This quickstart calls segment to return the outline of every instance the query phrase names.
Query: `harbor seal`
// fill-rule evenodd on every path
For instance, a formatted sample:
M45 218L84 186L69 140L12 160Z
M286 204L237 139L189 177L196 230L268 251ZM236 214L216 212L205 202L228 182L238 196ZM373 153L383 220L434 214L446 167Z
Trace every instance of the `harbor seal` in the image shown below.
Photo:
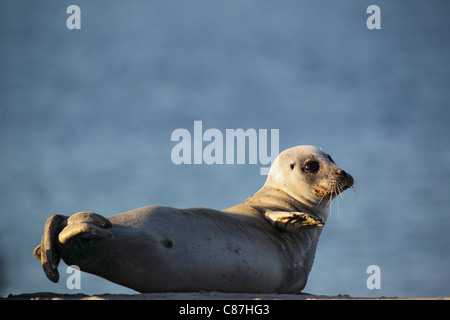
M57 282L59 277L57 268L61 258L69 265L76 265L83 271L94 274L140 292L179 292L208 291L262 293L298 293L305 287L312 265L319 237L327 218L331 200L353 184L353 178L337 166L328 154L312 146L298 146L286 150L278 155L271 167L266 181L262 188L240 204L221 211L199 207L179 209L165 206L147 206L106 218L91 212L80 212L71 216L53 215L47 220L40 245L34 251L34 256L41 261L45 273L50 280Z

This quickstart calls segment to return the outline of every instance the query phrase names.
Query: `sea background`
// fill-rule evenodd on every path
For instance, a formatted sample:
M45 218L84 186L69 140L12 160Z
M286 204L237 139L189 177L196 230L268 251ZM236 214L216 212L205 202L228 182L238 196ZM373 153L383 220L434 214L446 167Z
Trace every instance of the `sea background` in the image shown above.
M32 251L39 244L46 218L54 213L69 215L79 211L93 211L107 216L151 204L179 207L198 206L222 209L241 202L261 187L266 177L259 174L261 165L174 165L171 160L171 150L177 144L170 139L174 129L184 128L192 132L195 119L202 121L203 129L279 129L279 151L296 145L309 144L321 147L332 156L338 165L355 177L356 185L333 203L330 216L321 236L310 278L304 292L327 295L429 297L450 296L450 26L448 1L349 1L316 0L276 1L249 0L129 1L31 1L0 1L0 294L47 291L65 293L129 293L133 291L88 274L82 274L80 291L66 288L66 264L60 263L61 281L56 285L47 280ZM73 3L81 7L81 30L66 29L67 7ZM381 8L381 30L368 30L366 8L373 3ZM381 269L381 289L368 289L366 268L375 264Z

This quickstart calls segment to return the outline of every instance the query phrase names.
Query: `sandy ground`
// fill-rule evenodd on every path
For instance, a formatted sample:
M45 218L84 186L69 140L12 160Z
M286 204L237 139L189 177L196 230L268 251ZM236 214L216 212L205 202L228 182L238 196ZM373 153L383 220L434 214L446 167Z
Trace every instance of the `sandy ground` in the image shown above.
M329 296L315 295L305 293L299 294L255 294L208 292L165 293L133 294L128 295L124 294L101 294L95 295L73 294L62 294L47 292L39 292L37 293L27 293L16 295L9 295L8 297L0 298L0 300L362 300L416 300L450 300L450 297L416 298L386 297L373 297L369 298L361 297L352 297L348 295Z

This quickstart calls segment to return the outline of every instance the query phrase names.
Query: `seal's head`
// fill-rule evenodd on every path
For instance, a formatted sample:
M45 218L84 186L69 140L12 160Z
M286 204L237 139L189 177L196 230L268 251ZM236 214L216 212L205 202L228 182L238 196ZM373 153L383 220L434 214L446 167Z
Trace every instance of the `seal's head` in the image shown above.
M286 150L280 153L272 165L266 182L266 186L279 189L285 192L293 198L305 205L312 208L325 207L329 205L332 199L345 190L353 185L354 180L352 176L341 169L336 165L330 155L313 146L298 146Z

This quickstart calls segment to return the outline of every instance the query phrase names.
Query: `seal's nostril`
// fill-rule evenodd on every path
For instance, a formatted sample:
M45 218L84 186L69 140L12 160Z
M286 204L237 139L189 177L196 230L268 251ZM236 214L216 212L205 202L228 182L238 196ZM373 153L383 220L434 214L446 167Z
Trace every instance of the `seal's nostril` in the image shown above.
M349 175L343 170L339 169L337 172L337 174L344 176L342 177L346 177Z

